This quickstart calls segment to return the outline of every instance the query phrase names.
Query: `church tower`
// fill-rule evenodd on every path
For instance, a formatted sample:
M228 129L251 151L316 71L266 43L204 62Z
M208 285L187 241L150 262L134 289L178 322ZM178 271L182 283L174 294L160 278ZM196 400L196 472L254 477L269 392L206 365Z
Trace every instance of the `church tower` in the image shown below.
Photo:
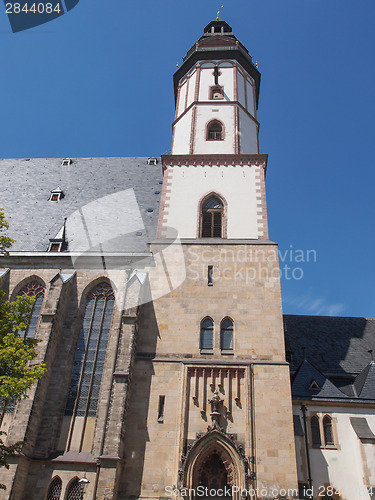
M182 249L185 261L186 279L176 289L141 308L138 326L138 337L132 378L133 383L125 432L125 461L118 492L125 497L158 498L186 494L185 488L194 489L196 497L205 487L204 496L230 496L240 500L242 488L248 491L264 490L256 498L294 497L297 485L289 372L285 353L277 245L268 239L265 185L267 155L259 154L257 110L260 82L260 74L247 50L235 36L227 23L218 19L207 25L202 36L189 51L174 76L176 109L171 154L162 156L163 181L157 238L152 244L153 255L169 255L173 247ZM168 265L168 280L173 284L173 274L181 271L181 264Z

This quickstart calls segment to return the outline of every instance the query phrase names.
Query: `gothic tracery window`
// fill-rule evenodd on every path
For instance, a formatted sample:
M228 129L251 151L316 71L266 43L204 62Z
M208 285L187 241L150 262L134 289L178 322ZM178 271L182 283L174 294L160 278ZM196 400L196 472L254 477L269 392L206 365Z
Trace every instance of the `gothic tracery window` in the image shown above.
M68 488L66 499L69 500L82 500L82 495L78 481L78 478L75 478L70 484Z
M114 294L111 286L106 283L101 283L92 289L88 296L81 330L78 342L70 388L66 409L66 414L80 416L95 416L97 408L101 383L114 306Z
M50 484L46 500L60 500L60 497L62 489L62 482L60 478L61 477L55 477Z
M222 238L222 223L224 208L223 204L217 196L213 195L207 199L204 203L202 208L201 219L201 237L213 237Z
M30 338L34 337L36 329L39 316L44 298L45 292L45 288L40 282L36 280L32 280L24 286L18 294L20 296L25 295L36 298L35 300L30 321L28 328L26 332L26 338Z

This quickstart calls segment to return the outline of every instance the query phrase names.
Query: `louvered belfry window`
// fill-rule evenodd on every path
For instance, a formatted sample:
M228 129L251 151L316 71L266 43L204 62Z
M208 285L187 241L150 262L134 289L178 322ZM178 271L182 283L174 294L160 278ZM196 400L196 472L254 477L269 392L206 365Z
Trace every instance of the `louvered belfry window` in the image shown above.
M80 416L95 416L98 403L101 382L103 371L114 306L114 294L112 288L106 283L101 283L92 290L88 296L81 330L76 353L69 394L66 409L66 414Z
M82 492L80 491L80 487L78 483L78 479L76 477L70 484L68 490L66 498L68 500L82 500L83 496Z
M60 478L56 477L50 484L48 491L47 498L46 500L60 500L60 497L62 489L62 482Z
M45 292L45 288L40 282L36 280L32 280L19 292L18 296L26 295L35 298L35 303L34 301L31 319L26 333L26 338L30 338L34 337L36 329L39 316L44 298Z
M206 318L202 321L201 325L201 329L200 348L203 349L213 349L213 322L211 318Z
M223 127L221 123L217 121L213 121L208 125L207 132L207 140L212 141L216 141L223 140Z
M222 227L223 209L223 205L217 196L212 196L204 203L202 211L202 237L211 237L222 238Z
M233 348L233 322L230 318L226 318L222 321L221 326L221 336L220 340L221 344L221 349L224 350L232 350Z

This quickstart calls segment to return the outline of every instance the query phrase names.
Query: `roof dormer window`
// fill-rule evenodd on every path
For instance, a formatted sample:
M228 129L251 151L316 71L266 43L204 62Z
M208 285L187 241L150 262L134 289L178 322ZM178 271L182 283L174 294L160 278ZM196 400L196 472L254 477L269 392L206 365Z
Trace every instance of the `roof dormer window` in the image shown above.
M64 219L64 222L60 229L54 238L50 238L49 242L48 251L49 252L60 252L66 250L67 244L65 238L65 231L66 219Z
M62 190L59 187L52 190L50 196L49 201L57 202L61 200L64 196L64 194Z
M147 164L150 165L155 165L159 162L158 161L156 157L150 157L149 159L148 157Z
M72 161L70 158L64 158L61 163L61 166L67 166L71 165Z
M51 241L50 244L48 251L51 252L60 252L62 247L62 242L55 242Z

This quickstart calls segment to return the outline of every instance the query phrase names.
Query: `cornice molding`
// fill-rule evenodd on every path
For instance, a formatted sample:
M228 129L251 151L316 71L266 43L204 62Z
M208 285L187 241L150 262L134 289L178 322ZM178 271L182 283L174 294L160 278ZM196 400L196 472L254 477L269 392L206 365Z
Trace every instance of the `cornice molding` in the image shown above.
M268 155L264 154L195 154L193 155L162 155L162 165L164 171L167 167L192 166L259 166L266 171L268 158Z

